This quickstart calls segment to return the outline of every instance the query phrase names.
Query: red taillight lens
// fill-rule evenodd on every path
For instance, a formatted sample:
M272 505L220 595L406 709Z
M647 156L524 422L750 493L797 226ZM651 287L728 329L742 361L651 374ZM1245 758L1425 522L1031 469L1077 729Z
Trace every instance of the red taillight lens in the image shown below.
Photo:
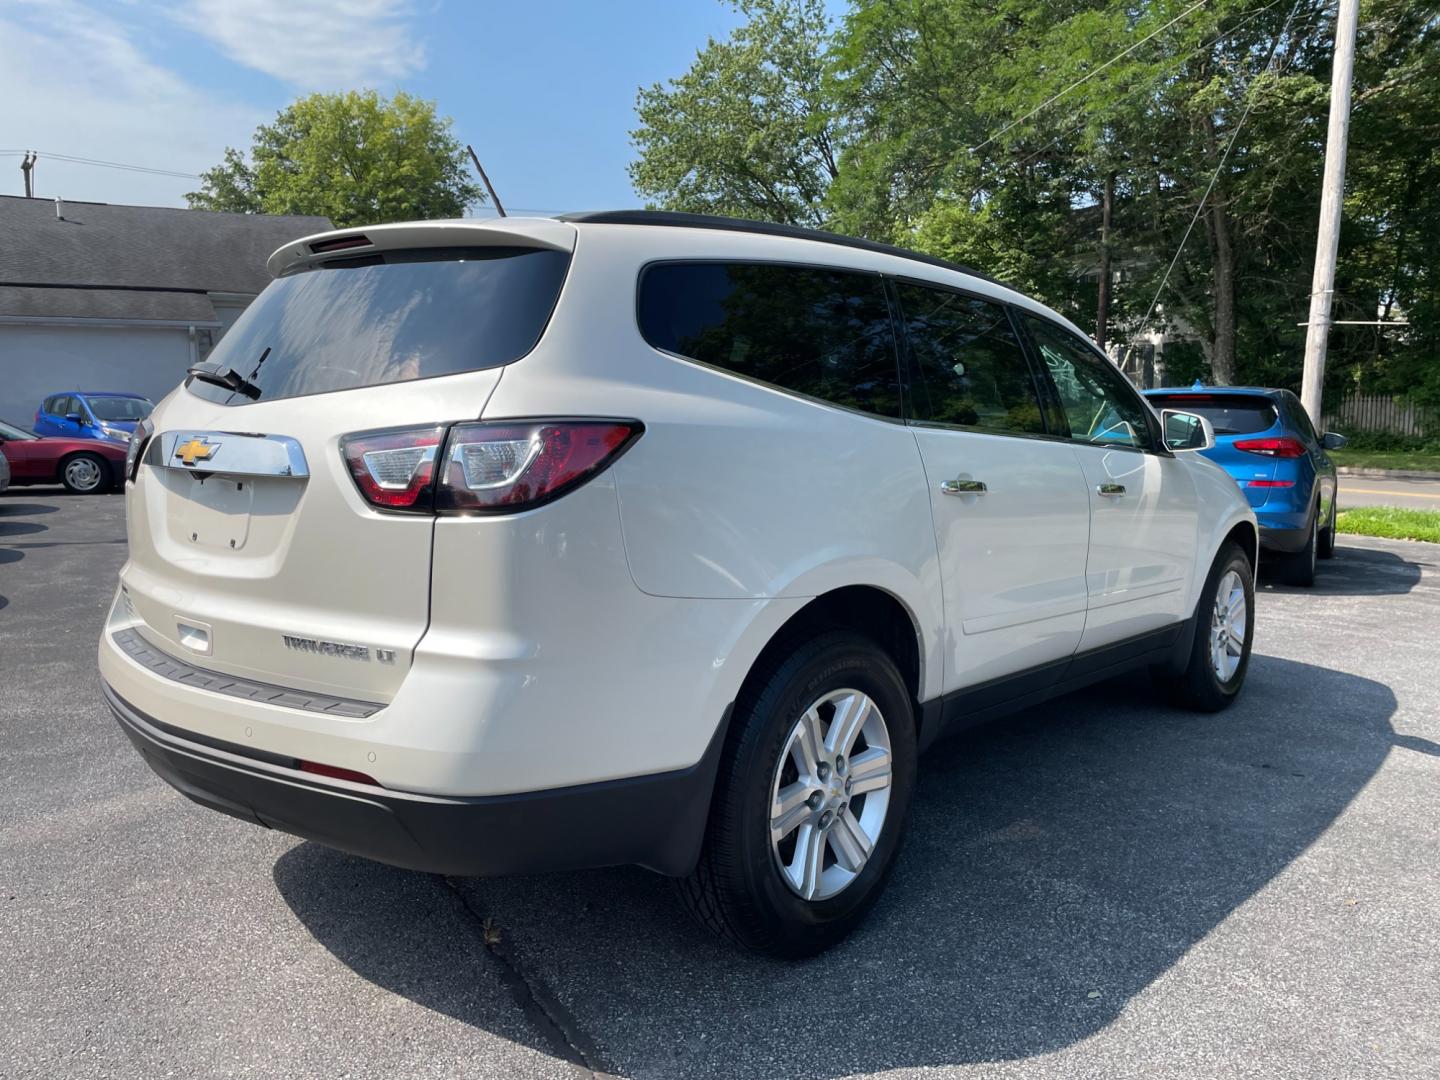
M346 437L341 443L342 454L361 495L374 506L386 510L408 512L429 512L433 509L432 486L435 459L445 434L444 426L433 426L395 431L362 433Z
M1235 449L1266 456L1281 458L1296 458L1304 456L1307 452L1303 444L1292 438L1286 437L1238 440L1232 444Z
M513 512L541 505L582 484L616 459L644 430L637 421L612 420L539 420L456 424L447 440L435 503L437 511L456 513Z
M1248 486L1259 488L1285 488L1294 486L1294 481L1288 480L1276 480L1257 479L1248 481Z

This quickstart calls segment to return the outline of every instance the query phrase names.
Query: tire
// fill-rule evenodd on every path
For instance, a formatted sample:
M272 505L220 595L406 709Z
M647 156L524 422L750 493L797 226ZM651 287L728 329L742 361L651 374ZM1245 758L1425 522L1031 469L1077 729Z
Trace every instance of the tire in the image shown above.
M60 472L61 481L69 492L76 494L93 494L105 491L110 485L110 470L107 462L101 456L87 452L81 452L70 456L62 462Z
M1307 588L1314 585L1316 570L1316 563L1320 544L1319 511L1318 504L1311 516L1311 530L1305 546L1297 552L1281 555L1279 561L1280 578L1285 584Z
M700 858L694 873L677 883L683 903L702 925L748 950L794 959L814 955L836 944L857 926L882 890L901 843L915 782L916 726L911 694L892 659L869 638L849 630L826 631L766 661L752 673L736 703ZM857 714L855 767L833 742L844 738L834 725ZM779 841L772 841L772 808L777 790L798 794L782 817ZM888 739L889 784L860 793L854 788L879 784ZM811 732L833 744L807 755L806 735ZM852 824L872 842L865 859ZM803 855L819 850L819 874ZM803 759L812 763L808 775L798 767Z
M1328 526L1320 531L1318 540L1317 555L1319 559L1332 559L1335 553L1336 527L1338 508L1334 499L1332 498L1331 508Z
M1196 711L1216 713L1230 706L1241 691L1248 668L1254 633L1254 573L1249 558L1238 545L1227 543L1218 554L1205 583L1197 609L1197 623L1192 647L1185 669L1178 675L1165 677L1169 691L1178 704ZM1228 650L1226 668L1234 660L1233 667L1223 676L1213 651L1220 631L1234 628L1234 613L1220 621L1221 583L1226 581L1226 598L1234 598L1236 583L1244 599L1244 626L1239 635L1241 642L1238 658ZM1239 582L1227 580L1233 572Z

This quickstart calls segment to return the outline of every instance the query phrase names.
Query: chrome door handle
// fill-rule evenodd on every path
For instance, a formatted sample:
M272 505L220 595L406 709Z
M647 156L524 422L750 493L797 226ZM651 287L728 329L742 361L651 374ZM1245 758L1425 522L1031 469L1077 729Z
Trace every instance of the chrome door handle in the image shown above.
M984 482L977 480L956 479L942 482L939 490L948 495L972 495L985 494L988 489Z
M1116 497L1126 495L1126 489L1124 485L1116 483L1103 483L1096 486L1097 493L1103 496Z

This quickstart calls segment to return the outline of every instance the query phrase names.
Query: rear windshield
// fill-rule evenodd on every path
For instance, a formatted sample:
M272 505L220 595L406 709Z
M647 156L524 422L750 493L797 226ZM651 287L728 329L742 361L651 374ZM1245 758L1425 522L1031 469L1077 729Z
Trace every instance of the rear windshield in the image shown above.
M1174 395L1152 395L1149 400L1157 410L1169 408L1202 415L1210 421L1216 435L1248 434L1263 431L1274 425L1277 415L1276 408L1270 400L1264 397L1236 395L1204 395L1178 394Z
M92 412L97 419L107 421L138 421L147 418L155 406L147 400L136 398L106 397L91 397L87 399Z
M567 272L570 255L552 250L475 247L392 252L338 260L273 281L237 320L206 361L232 369L258 387L260 400L270 400L398 382L502 366L529 353L545 329ZM254 399L193 378L188 383L190 392L213 402L242 405Z

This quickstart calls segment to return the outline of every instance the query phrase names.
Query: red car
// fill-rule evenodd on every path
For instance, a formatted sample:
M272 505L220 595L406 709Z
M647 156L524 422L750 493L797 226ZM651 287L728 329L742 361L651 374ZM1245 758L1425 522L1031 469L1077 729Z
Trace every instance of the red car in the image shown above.
M15 425L0 421L0 452L8 461L12 486L60 483L74 493L95 493L123 485L127 446L95 439L72 439L60 437L41 437Z

